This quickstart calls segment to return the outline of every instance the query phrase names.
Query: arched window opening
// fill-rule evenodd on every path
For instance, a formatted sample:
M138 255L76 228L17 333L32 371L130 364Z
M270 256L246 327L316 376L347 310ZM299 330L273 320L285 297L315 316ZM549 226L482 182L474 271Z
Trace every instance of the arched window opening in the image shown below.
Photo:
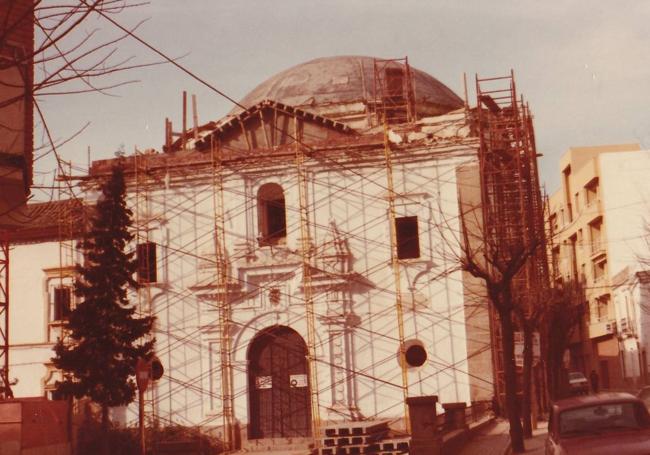
M263 185L259 188L257 197L258 207L259 246L274 245L285 243L286 237L286 213L284 193L281 186L275 183L268 183Z

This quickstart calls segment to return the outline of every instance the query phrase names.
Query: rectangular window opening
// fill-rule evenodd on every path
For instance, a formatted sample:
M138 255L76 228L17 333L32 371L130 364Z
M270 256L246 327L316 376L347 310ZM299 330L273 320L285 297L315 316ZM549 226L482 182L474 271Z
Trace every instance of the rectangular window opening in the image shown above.
M411 216L409 217L401 217L395 219L397 244L397 253L398 259L405 259L420 258L420 251L418 225L418 221L417 216Z
M71 299L72 291L70 287L66 286L59 287L54 287L54 296L53 309L52 320L55 321L66 320L70 314L71 308Z
M137 245L137 258L138 264L137 275L139 283L153 283L157 282L156 251L156 244L153 242L146 242Z
M286 237L286 212L284 199L267 201L267 239L270 241L281 239Z

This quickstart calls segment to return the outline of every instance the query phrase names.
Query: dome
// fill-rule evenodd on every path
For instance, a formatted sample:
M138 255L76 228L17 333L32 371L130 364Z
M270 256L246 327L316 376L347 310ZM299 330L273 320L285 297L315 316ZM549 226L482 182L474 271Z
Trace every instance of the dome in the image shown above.
M240 104L248 108L265 99L269 99L344 121L362 118L361 113L367 112L368 100L374 100L374 58L361 56L338 56L315 59L292 67L273 76L260 84L241 100ZM427 115L439 115L463 107L463 102L453 91L427 73L411 67L414 88L416 109L420 117ZM237 107L230 114L236 114L241 110Z

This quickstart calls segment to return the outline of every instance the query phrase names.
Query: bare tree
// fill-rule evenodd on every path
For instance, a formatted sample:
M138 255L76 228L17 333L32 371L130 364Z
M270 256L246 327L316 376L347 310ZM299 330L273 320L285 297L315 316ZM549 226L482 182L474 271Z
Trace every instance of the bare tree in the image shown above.
M27 189L32 183L31 167L33 162L32 118L35 114L42 124L43 130L47 130L46 121L39 106L39 101L48 96L66 96L83 93L94 92L114 96L113 89L139 81L124 78L124 72L161 63L134 61L134 56L124 56L119 50L120 46L143 22L117 27L108 20L130 9L146 4L137 0L0 0L0 131L4 136L1 146L23 156L21 166L26 174L24 179ZM47 137L46 153L57 150L53 138Z
M461 212L460 251L460 256L454 259L461 264L462 269L483 282L491 310L495 313L501 338L501 345L505 401L504 405L510 425L510 433L513 453L524 452L524 433L522 423L522 416L526 417L526 429L530 435L530 414L532 357L532 337L544 312L540 307L543 300L538 297L539 289L532 290L527 287L534 262L542 259L538 256L544 247L544 238L529 238L527 242L504 241L502 237L494 235L485 228L481 189L476 183L480 178L479 165L462 166L458 171ZM515 333L518 329L524 332L524 355L528 378L524 385L524 400L520 401L517 395L517 368L515 358Z
M57 142L53 138L39 106L39 100L46 96L56 96L90 92L111 94L111 89L137 81L123 79L122 72L158 63L134 62L132 57L122 57L117 48L142 22L119 29L113 24L102 30L92 21L99 18L115 17L126 9L144 4L127 0L0 0L0 166L2 170L0 180L3 196L0 200L0 214L2 225L14 227L28 216L22 212L33 182L34 145L33 135L35 111L40 119L48 144L46 153L52 151L56 156L58 167L63 170L56 150ZM4 370L2 382L10 395L7 367L0 366ZM8 340L4 340L7 351Z
M586 306L586 299L583 285L577 279L566 282L557 282L549 291L543 324L542 341L545 345L546 377L548 389L548 396L551 401L567 396L566 383L567 379L563 359L565 351L569 347L571 338L581 323L585 314Z
M144 5L126 0L60 1L28 1L0 0L0 21L3 25L0 35L0 51L4 57L0 63L0 69L34 67L32 96L61 95L90 92L99 92L108 94L110 89L135 82L135 80L110 80L110 75L156 63L133 63L133 57L120 57L117 51L117 46L144 22L139 22L125 32L112 27L108 31L99 29L93 21L99 15L118 15L126 9ZM27 22L34 25L34 49L17 48L13 38ZM23 94L18 94L0 101L0 108L23 100ZM4 82L4 87L12 87L11 82ZM30 76L23 71L25 79Z
M517 274L522 268L535 249L523 249L513 254L508 261L500 261L498 257L490 257L480 252L471 249L466 228L463 228L463 235L466 241L463 247L462 268L472 275L483 280L485 284L490 304L497 314L501 333L505 389L505 404L510 425L510 433L513 452L519 453L524 451L522 424L520 418L520 411L517 401L517 377L514 348L515 318L519 309L516 298L513 294L513 282Z

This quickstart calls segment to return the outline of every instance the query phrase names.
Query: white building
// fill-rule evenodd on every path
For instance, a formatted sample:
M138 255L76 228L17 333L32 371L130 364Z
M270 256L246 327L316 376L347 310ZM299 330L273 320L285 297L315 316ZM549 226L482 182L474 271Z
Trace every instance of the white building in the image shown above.
M391 167L386 164L383 128L376 119L380 101L395 103L387 110L395 123L409 102L403 65L391 64L379 75L393 81L388 94L373 93L373 58L339 57L312 61L280 73L257 87L241 102L248 108L197 128L172 144L168 139L164 152L148 151L123 158L129 185L129 202L135 213L138 246L143 266L139 277L146 285L133 300L156 315L156 352L167 371L154 388L156 414L163 419L190 425L220 426L222 422L220 332L217 303L224 288L217 278L215 227L223 215L228 278L226 299L231 310L230 331L234 417L240 423L243 438L302 436L310 434L310 401L317 391L318 411L322 420L401 418L404 413L399 338L404 341L409 396L438 395L441 403L489 400L493 393L488 315L481 288L458 269L461 205L458 194L467 194L463 212L475 204L479 182L475 166L478 142L463 102L446 87L425 73L413 69L413 102L418 122L393 124L389 132ZM64 209L48 222L33 216L33 224L53 229L17 240L12 251L11 376L18 378L15 395L41 395L51 388L57 375L47 365L68 288L72 278L70 243L64 239L60 255L60 232L76 231ZM97 183L117 160L95 161L82 185L84 198L89 205L96 196ZM391 198L394 202L397 273L391 262ZM315 333L310 343L307 292L313 295ZM403 307L403 337L399 330L396 289ZM316 370L311 373L306 357L314 349ZM302 271L305 256L311 265L308 278ZM394 198L389 190L388 169L392 173ZM459 180L459 165L470 167ZM219 155L223 166L214 166Z
M650 366L648 355L650 351L650 219L648 215L650 208L650 180L647 175L650 170L650 150L613 153L605 153L600 156L601 182L601 198L607 222L607 247L612 289L612 299L615 308L617 332L621 355L621 369L627 385L635 386L648 383Z

